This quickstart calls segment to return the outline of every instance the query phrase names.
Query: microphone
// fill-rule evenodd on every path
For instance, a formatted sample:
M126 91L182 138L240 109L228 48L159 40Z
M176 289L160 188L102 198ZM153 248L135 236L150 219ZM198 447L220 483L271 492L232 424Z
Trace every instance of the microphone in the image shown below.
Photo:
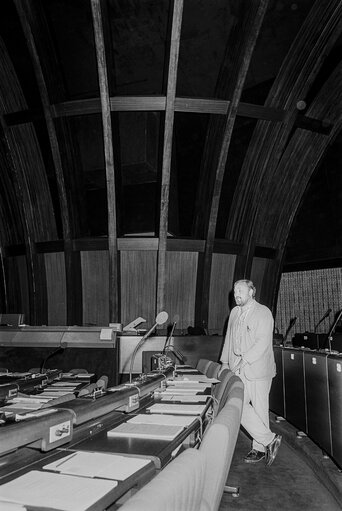
M290 319L290 322L288 327L285 333L283 341L283 346L285 346L287 339L288 335L290 331L293 327L297 320L297 317L294 317Z
M136 346L133 352L131 359L129 375L129 380L130 384L132 382L132 378L133 366L136 354L139 349L144 343L158 325L164 324L167 320L168 316L167 312L163 311L162 311L157 314L157 315L155 319L155 323L150 329L142 338Z
M172 339L176 325L179 320L179 316L180 315L176 314L173 319L172 327L171 327L169 335L166 338L166 339L162 353L163 354L165 354L165 351L169 343Z
M58 354L63 352L67 347L67 343L65 342L61 342L59 346L46 357L43 360L40 367L40 373L43 373L45 369L45 365L48 360L54 356Z
M332 311L331 307L330 309L329 307L328 309L323 316L315 326L314 328L314 332L316 332L317 327L319 326L321 322L329 316Z
M336 327L336 326L340 319L342 315L342 308L341 310L337 316L337 317L332 326L328 334L329 351L331 352L331 348L332 336Z

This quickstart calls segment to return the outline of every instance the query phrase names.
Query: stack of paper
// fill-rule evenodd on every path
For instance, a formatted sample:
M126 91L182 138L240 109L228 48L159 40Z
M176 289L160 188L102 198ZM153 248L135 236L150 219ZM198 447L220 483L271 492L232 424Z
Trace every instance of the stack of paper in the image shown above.
M107 435L111 437L124 437L133 438L156 439L172 441L177 435L181 433L184 428L181 426L170 425L160 424L152 424L136 423L126 422L113 429L108 431Z
M129 477L142 468L151 462L149 459L130 457L107 453L95 452L77 451L54 462L44 466L43 469L58 472L65 474L87 477L93 477L105 479L111 479L121 481Z
M193 416L180 416L157 414L139 414L132 418L127 421L129 423L156 424L165 425L169 425L187 427L196 420Z
M198 404L190 404L186 405L182 404L175 404L157 403L148 408L150 413L168 414L193 415L202 415L206 409L206 405Z
M161 401L178 402L183 403L187 402L196 403L206 402L210 397L211 396L205 395L190 394L186 395L165 393L161 393Z
M20 477L0 486L0 501L20 504L25 506L50 508L55 510L72 511L84 511L97 502L111 491L117 486L118 482L101 479L95 479L53 473L41 471L31 471Z

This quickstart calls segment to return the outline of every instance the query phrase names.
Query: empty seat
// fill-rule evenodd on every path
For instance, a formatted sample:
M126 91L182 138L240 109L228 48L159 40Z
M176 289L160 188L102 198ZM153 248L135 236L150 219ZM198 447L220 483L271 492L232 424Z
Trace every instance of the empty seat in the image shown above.
M231 384L231 393L229 394L225 405L209 427L204 435L199 451L204 454L206 467L203 494L202 509L208 509L211 511L217 511L224 491L238 492L238 489L226 487L225 485L228 475L236 443L240 425L243 402L243 382L238 378Z
M88 374L88 371L86 369L80 368L76 368L72 369L68 372L75 375L80 374Z
M214 417L218 414L225 404L227 400L230 388L232 384L236 381L241 381L239 377L234 374L230 369L226 369L219 375L220 383L216 384L213 391L214 403L213 407L214 411Z
M211 361L206 370L206 373L205 373L208 378L217 378L219 370L221 369L221 364Z
M196 369L204 374L206 374L206 371L207 369L211 363L211 361L207 359L199 359L198 363L197 361Z
M119 509L123 511L200 511L201 505L205 472L204 456L197 450L190 448L183 452L160 472L146 485L124 503Z

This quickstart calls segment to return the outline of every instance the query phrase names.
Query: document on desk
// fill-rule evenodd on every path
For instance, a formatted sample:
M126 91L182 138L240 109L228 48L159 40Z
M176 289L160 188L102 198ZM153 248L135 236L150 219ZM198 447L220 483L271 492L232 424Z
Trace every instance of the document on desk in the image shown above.
M119 455L106 453L81 451L77 451L65 457L61 458L54 462L44 466L42 469L59 472L65 474L94 478L110 479L122 481L150 463L149 459L131 457L127 457Z
M112 437L118 437L139 438L148 439L173 440L177 435L181 433L184 428L181 426L153 424L136 423L132 423L126 422L111 430L107 431L107 436Z
M21 504L6 502L0 501L0 511L26 511L26 507L22 506Z
M132 418L127 421L129 423L156 424L172 426L182 426L183 428L187 427L194 422L195 418L192 416L178 415L180 416L157 414L139 414Z
M211 388L211 383L203 383L191 381L183 380L169 380L167 383L167 388L173 388L182 389L190 391L202 391L208 388Z
M164 395L162 392L161 397L161 401L173 401L183 403L187 402L192 403L198 403L205 402L211 397L208 395L195 395L197 394L191 395L186 395L172 394L168 393Z
M197 374L183 374L185 375L181 375L174 380L175 381L185 381L209 383L218 383L221 381L215 378L209 378L205 375Z
M155 404L148 408L149 412L151 413L183 415L202 415L206 409L206 405L198 404L173 404L159 403Z
M117 481L101 479L93 479L87 478L41 471L30 471L24 475L5 484L0 487L0 501L10 502L28 506L50 508L55 510L72 511L85 511L117 486Z

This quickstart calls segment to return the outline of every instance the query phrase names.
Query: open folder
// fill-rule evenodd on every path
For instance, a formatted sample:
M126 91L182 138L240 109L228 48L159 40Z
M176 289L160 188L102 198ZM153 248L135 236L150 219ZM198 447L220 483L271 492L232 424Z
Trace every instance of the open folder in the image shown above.
M112 437L122 437L135 438L154 439L166 440L170 441L174 439L184 428L181 426L159 424L129 423L128 422L122 424L115 428L107 432L107 436Z
M21 504L26 506L50 508L54 510L73 511L86 511L93 505L106 495L117 486L118 482L102 479L91 479L87 478L40 471L30 471L24 475L5 484L0 487L0 501Z
M150 413L170 414L191 415L202 415L205 411L207 407L206 405L198 404L175 404L157 403L148 408Z
M107 453L95 452L77 451L56 461L44 466L43 469L67 474L93 478L111 479L121 481L127 478L151 462L149 459L130 457Z

